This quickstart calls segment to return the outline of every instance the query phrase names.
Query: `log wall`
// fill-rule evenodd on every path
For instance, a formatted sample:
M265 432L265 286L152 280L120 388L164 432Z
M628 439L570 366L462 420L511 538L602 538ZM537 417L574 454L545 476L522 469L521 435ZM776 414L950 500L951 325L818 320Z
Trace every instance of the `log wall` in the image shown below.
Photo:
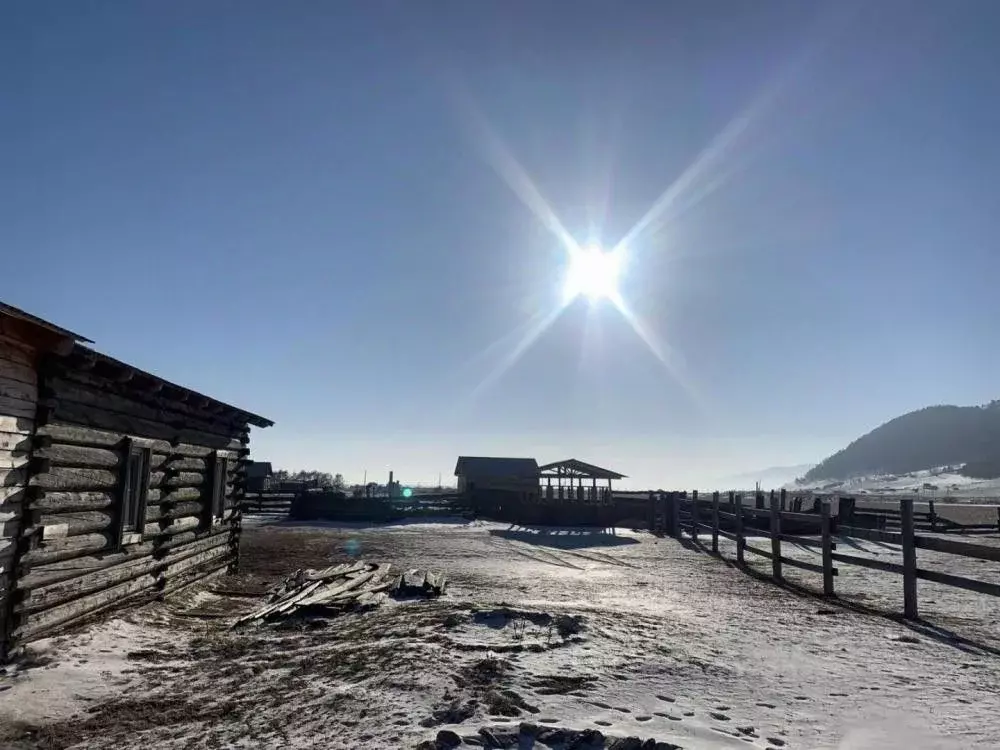
M4 658L10 628L13 580L12 572L15 566L27 484L31 443L36 409L38 380L36 371L34 350L23 341L13 337L9 331L0 331L0 659Z
M240 504L244 489L243 465L248 454L249 427L240 413L204 399L178 393L173 395L124 369L83 359L76 353L63 356L51 354L41 359L37 386L38 406L30 468L24 493L24 523L18 531L22 550L19 555L9 638L19 644L41 637L98 611L160 596L183 584L224 569L232 569L237 562L241 517ZM123 496L129 448L148 449L149 475L141 521L134 529L122 529ZM211 502L216 455L227 460L221 517L213 517Z

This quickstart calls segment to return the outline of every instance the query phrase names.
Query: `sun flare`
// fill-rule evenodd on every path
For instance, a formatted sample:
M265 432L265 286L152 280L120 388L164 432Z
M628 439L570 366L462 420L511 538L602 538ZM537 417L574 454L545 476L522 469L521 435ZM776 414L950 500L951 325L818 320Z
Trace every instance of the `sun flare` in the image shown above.
M621 264L621 250L607 252L596 246L588 246L570 254L570 263L564 287L564 298L567 303L581 295L592 301L603 299L615 299L618 295L618 282Z

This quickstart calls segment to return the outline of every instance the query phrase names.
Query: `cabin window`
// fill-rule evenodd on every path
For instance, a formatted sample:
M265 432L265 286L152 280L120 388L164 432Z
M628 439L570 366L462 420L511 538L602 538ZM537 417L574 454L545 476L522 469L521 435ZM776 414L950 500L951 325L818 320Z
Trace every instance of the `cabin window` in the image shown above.
M124 454L120 515L120 541L124 544L127 536L141 533L145 524L145 517L151 465L151 448L133 445L130 440Z
M209 520L224 518L228 468L228 458L216 454L213 461Z

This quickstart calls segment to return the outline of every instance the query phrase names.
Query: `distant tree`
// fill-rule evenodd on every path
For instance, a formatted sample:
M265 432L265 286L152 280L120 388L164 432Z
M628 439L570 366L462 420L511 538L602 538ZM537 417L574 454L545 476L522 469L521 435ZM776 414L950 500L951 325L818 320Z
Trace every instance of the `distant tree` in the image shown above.
M338 473L333 477L331 485L334 489L342 491L345 489L346 485L345 479L341 473Z

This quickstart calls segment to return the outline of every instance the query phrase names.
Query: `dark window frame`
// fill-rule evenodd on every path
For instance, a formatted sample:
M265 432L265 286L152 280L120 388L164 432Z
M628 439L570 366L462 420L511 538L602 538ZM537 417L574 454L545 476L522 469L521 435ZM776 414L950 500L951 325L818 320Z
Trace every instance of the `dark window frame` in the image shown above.
M203 527L209 528L215 520L222 520L225 516L225 510L226 493L229 465L229 457L217 451L212 456L210 475L209 493L203 506Z
M151 448L137 444L132 438L127 438L123 447L119 497L117 507L117 539L119 546L125 544L125 535L136 533L141 535L144 529L150 479L152 454Z

